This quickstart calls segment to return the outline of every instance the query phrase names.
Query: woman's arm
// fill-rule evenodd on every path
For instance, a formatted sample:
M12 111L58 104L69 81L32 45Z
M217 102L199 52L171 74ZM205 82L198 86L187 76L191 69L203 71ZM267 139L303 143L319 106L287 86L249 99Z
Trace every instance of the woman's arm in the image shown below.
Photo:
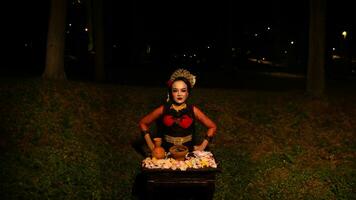
M153 122L161 116L163 112L163 105L153 110L153 111L142 118L139 123L140 130L142 131L144 138L148 146L152 151L154 147L154 143L153 143L150 135L149 128L152 122Z
M194 106L193 109L195 116L196 119L200 121L203 125L207 127L208 130L207 131L206 136L202 143L194 148L197 150L201 150L201 151L205 149L209 142L209 139L207 138L211 138L215 135L216 131L217 128L215 123L198 108Z

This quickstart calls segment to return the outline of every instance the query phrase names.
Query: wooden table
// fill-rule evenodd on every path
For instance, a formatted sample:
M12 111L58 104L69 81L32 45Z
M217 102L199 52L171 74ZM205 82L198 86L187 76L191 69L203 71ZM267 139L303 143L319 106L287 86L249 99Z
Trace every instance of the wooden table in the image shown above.
M197 169L189 168L185 171L168 169L154 169L142 168L142 173L145 179L145 184L146 198L149 199L213 199L213 195L215 190L215 178L217 173L222 171L221 170L219 163L217 168L203 168Z

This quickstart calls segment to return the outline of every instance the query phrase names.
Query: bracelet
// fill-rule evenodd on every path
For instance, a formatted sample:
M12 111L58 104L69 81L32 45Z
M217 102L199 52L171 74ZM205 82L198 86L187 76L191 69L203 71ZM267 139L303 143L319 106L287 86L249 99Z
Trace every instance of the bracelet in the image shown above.
M149 130L142 130L141 133L144 138L146 134L149 134L150 136L150 134Z
M207 134L204 139L206 139L210 144L212 142L213 138L213 136L209 137Z

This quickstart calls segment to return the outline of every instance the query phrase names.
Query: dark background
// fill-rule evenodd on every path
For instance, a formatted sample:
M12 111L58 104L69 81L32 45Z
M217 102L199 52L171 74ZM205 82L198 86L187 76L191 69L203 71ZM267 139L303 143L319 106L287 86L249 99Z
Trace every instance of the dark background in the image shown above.
M243 71L279 71L297 74L305 74L307 65L308 45L309 1L305 0L281 1L219 1L215 2L199 1L122 1L104 0L105 65L106 79L113 82L130 82L137 71L159 73L168 73L179 67L185 67L195 72L227 70L237 74ZM49 0L41 1L16 1L5 7L12 11L4 17L7 36L4 40L11 64L2 66L2 76L40 76L44 70L46 39L49 11ZM356 4L352 1L336 1L328 0L327 4L326 17L326 25L327 76L333 78L342 78L355 76L355 22ZM88 23L87 6L84 0L69 1L68 8L65 66L67 75L70 79L93 80L93 65L90 48L88 49L89 36L85 29ZM343 38L341 34L343 30L348 31L347 39Z

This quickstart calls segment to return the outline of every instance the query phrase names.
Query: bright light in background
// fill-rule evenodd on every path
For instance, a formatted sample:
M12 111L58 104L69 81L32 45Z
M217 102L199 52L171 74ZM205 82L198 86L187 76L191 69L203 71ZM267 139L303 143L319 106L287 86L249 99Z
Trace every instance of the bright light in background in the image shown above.
M70 28L72 25L71 23L68 24Z
M337 49L333 48L331 49L334 51Z
M256 33L253 35L256 37L259 35Z
M342 35L344 38L345 40L347 36L347 31L343 31L342 34Z
M76 0L72 2L73 5L77 4L81 4L82 3L81 0Z
M334 59L340 59L342 57L338 55L332 55L332 59L336 60Z
M86 33L88 30L88 28L87 28L84 29Z
M294 41L290 41L290 44L293 45L294 43Z
M146 52L148 54L152 53L151 52L151 45L147 45Z
M284 52L286 55L288 53L286 49Z
M271 30L271 26L270 28L268 25L267 30Z

